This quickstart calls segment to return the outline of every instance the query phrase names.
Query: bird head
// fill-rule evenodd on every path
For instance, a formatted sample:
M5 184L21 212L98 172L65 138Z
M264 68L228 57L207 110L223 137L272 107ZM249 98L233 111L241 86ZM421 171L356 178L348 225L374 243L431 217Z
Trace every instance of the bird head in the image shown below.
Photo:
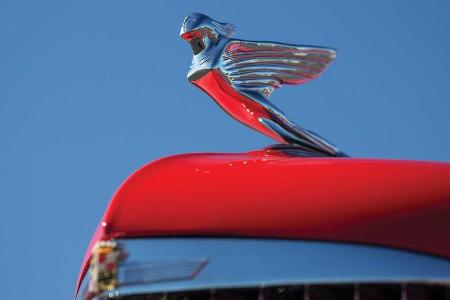
M221 38L228 38L233 34L235 26L231 24L223 23L217 21L201 13L190 13L185 19L180 31L180 37L188 41L192 49L194 55L197 55Z

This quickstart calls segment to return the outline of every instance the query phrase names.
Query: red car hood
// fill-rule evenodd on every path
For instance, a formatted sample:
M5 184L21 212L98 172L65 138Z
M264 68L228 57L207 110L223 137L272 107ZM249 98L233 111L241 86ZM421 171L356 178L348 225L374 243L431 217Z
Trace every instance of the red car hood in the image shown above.
M307 239L366 243L418 251L450 258L450 164L426 162L345 158L311 158L291 157L277 151L264 150L239 154L184 154L161 159L146 165L130 176L122 185L113 197L87 251L80 275L77 290L87 269L92 246L98 240L118 237L123 238L161 236L229 236Z

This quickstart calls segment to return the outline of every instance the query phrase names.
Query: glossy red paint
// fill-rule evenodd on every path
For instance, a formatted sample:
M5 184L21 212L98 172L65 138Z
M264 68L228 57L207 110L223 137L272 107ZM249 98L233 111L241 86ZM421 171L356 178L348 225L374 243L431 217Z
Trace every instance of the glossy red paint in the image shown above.
M268 136L281 143L285 141L278 135L262 124L257 118L273 119L273 114L270 114L264 107L253 100L248 98L235 90L231 86L217 70L211 70L199 79L191 82L200 88L212 98L232 117L243 124Z
M266 150L239 154L186 154L161 159L144 166L128 178L114 195L94 237L91 246L99 239L162 236L230 236L306 239L366 243L401 248L438 255L450 258L450 164L426 162L341 158L311 158L289 157L279 152ZM88 249L80 280L87 268L90 249Z
M187 41L189 41L196 38L201 38L202 36L202 32L199 30L192 32L188 32L181 35L181 37Z

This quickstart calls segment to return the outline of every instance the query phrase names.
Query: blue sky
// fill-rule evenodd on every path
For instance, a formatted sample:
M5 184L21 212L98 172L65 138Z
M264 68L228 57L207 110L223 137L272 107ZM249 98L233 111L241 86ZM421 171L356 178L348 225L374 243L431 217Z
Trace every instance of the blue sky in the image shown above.
M251 40L271 40L289 43L329 46L339 49L337 59L322 77L303 86L285 87L274 92L272 101L298 123L323 135L353 157L366 157L450 161L450 91L450 41L448 37L450 5L449 1L242 1L216 2L158 1L24 1L0 0L0 194L0 290L3 299L30 299L43 292L48 300L71 298L80 263L91 234L115 189L135 169L155 158L183 152L239 152L260 148L273 143L269 139L233 121L207 96L187 82L186 77L191 58L189 46L177 36L183 19L191 11L203 12L218 20L237 24L236 37Z

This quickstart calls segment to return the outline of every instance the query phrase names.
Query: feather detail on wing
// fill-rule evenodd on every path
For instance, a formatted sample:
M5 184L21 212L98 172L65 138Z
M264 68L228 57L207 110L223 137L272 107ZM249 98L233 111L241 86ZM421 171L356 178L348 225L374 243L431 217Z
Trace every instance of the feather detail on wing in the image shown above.
M335 50L326 48L292 45L268 42L253 42L238 40L232 40L226 46L221 58L221 69L233 86L240 91L255 91L268 98L274 89L278 88L285 84L300 84L305 83L319 76L336 56Z

